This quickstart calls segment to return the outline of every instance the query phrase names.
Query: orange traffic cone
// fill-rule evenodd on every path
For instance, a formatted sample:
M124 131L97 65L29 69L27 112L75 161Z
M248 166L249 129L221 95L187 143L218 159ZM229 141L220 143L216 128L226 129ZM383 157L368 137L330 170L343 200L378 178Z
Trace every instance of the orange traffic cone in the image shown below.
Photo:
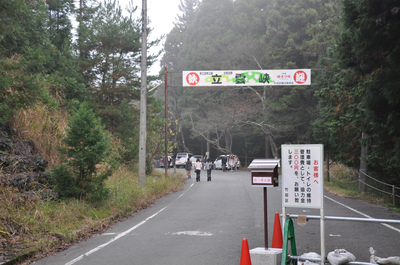
M272 243L272 248L278 248L282 249L283 241L283 239L281 227L279 215L278 213L275 213L275 217L273 234Z
M245 237L242 241L242 248L241 252L240 265L251 265L251 261L249 248L247 239Z

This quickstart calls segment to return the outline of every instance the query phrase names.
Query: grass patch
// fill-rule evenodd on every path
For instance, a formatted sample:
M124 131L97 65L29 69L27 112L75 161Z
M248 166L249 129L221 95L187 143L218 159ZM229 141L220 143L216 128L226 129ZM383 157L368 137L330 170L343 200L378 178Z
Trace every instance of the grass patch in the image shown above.
M182 190L186 178L181 174L174 178L172 174L167 178L164 177L164 172L154 171L150 176L146 176L146 187L139 187L137 175L125 168L119 168L105 183L110 192L109 199L97 205L93 205L81 200L74 199L55 201L44 201L39 199L40 192L23 200L15 189L8 187L0 187L0 235L1 251L8 254L8 259L39 254L43 254L63 249L73 243L88 237L92 234L102 231L117 221L131 215L136 211L147 207L152 204L158 199L172 192Z
M172 172L166 179L163 172L155 170L147 176L145 188L138 185L137 169L133 166L129 167L120 166L105 182L105 186L109 189L109 198L95 205L82 200L75 199L52 201L45 201L40 199L45 189L41 190L29 191L29 196L21 196L19 191L11 187L0 186L0 264L7 260L13 260L19 263L34 255L39 256L50 252L62 250L74 243L88 237L94 233L101 232L115 222L131 215L135 212L147 207L167 194L181 190L186 179L182 173L174 177ZM21 110L15 115L12 127L18 131L18 135L23 139L31 139L35 144L35 148L39 154L49 162L48 169L50 170L60 164L60 160L57 147L62 145L61 141L65 134L69 117L68 111L50 109L45 105L39 104L27 110ZM118 160L119 155L126 151L124 145L118 137L111 135L111 151L110 160ZM156 137L147 139L151 143ZM98 165L101 171L102 165Z
M353 168L348 167L342 164L338 163L330 162L330 181L327 180L327 175L325 175L325 188L328 192L339 196L359 199L370 202L370 203L383 205L397 211L400 211L400 209L395 207L391 202L390 197L386 197L373 192L369 191L363 193L359 193L359 180L358 182L359 175L358 170Z
M331 162L330 165L329 176L330 174L329 183L326 174L325 179L325 188L327 191L336 195L354 198L358 196L358 171L352 168L347 167L342 164L336 163Z

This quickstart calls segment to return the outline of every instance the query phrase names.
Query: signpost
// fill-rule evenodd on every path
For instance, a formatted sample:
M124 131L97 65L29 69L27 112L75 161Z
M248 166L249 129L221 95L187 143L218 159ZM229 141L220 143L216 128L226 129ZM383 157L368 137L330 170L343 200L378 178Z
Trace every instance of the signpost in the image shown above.
M263 187L264 212L264 233L265 249L268 249L268 226L267 203L267 187L275 187L279 185L278 176L279 176L278 169L279 159L254 159L247 168L251 170L251 178L253 187Z
M321 264L324 264L325 258L324 208L323 205L323 183L324 179L323 170L323 145L317 144L313 145L282 145L282 151L281 155L282 161L282 212L284 219L284 224L286 220L286 207L307 208L319 208L321 217L320 221L321 241Z

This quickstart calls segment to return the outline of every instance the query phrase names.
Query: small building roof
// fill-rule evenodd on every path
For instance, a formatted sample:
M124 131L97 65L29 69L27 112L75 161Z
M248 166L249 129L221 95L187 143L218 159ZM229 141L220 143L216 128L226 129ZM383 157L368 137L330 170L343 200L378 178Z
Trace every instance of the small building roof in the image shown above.
M250 164L248 167L248 169L273 169L277 166L279 166L280 159L254 159Z

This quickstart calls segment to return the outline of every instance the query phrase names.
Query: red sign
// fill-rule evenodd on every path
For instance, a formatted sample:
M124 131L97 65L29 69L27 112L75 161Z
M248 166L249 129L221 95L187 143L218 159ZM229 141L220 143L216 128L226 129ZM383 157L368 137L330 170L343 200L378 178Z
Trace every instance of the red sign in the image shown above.
M187 73L186 80L188 84L193 86L198 84L200 80L200 79L199 75L195 72L190 72L188 75Z
M252 182L253 186L255 184L271 184L272 186L272 177L264 176L260 177L253 177L253 184Z
M307 76L306 72L302 71L297 71L294 75L294 81L299 84L302 84L306 82L307 80Z

